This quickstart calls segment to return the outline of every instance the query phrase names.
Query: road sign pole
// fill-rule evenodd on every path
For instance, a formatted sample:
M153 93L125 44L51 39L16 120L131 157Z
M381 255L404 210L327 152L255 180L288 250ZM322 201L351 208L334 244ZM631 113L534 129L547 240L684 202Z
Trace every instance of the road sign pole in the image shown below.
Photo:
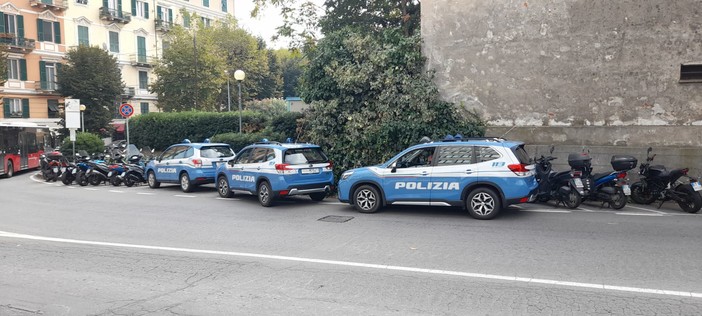
M125 155L127 160L129 159L130 139L129 132L129 117L127 117L126 120L125 124L126 142L127 140L126 145L127 143L126 151Z

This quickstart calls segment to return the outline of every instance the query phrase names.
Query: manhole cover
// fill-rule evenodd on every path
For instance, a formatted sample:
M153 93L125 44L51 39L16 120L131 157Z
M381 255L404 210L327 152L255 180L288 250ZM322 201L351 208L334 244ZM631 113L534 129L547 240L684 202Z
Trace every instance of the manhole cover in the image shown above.
M329 215L331 216L326 216L319 219L319 221L331 222L340 223L346 222L354 218L355 217L349 216L341 216Z

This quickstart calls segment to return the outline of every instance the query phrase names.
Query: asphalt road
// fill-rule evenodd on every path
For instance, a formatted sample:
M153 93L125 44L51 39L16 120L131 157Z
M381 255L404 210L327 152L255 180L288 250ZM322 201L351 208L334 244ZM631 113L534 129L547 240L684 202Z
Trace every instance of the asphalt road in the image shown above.
M131 188L106 186L84 187L45 183L26 172L10 179L0 179L0 315L311 315L502 315L506 314L557 315L702 315L702 215L685 214L672 204L660 208L633 205L617 212L589 203L574 211L536 203L510 208L494 221L478 221L456 208L395 206L374 214L361 214L331 198L319 203L303 198L285 200L270 208L262 208L253 196L219 199L212 185L184 195L175 185L153 190L145 186ZM319 221L328 215L354 217L343 223Z

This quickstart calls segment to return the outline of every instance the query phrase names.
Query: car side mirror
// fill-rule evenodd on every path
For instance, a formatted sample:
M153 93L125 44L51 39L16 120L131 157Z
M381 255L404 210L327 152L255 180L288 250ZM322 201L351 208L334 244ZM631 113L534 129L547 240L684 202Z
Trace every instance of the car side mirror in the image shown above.
M392 170L391 168L391 173L396 173L397 169L397 167L393 166Z
M226 163L230 166L233 167L234 165L235 164L233 158L232 160L230 160Z

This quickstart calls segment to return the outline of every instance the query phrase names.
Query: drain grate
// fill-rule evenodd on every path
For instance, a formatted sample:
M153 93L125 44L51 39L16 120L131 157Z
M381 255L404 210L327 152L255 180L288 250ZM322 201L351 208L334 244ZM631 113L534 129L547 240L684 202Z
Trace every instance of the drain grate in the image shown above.
M349 216L343 216L329 215L331 216L326 216L319 219L317 220L319 221L332 222L339 223L343 223L349 221L355 217Z

